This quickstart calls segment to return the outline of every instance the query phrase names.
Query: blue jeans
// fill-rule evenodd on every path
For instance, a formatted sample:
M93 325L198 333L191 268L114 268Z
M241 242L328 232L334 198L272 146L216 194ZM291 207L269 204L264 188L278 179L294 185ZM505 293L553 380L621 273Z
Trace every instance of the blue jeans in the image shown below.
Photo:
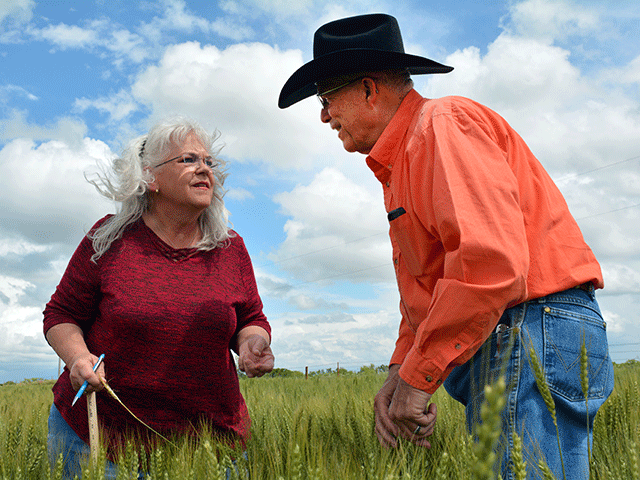
M48 423L48 455L50 464L52 469L55 467L59 454L63 454L64 467L63 472L63 480L72 480L76 475L82 479L81 467L87 463L90 455L90 446L83 441L68 424L61 415L54 403L51 408ZM105 479L115 479L117 474L117 467L113 462L106 461Z
M88 461L90 454L90 446L83 441L68 424L61 415L53 403L48 421L48 455L51 468L54 469L60 452L63 454L64 466L62 480L73 480L75 476L82 479L82 474L81 467ZM105 473L104 479L116 479L118 466L111 461L106 461ZM232 464L239 479L249 479L248 471L239 469L235 459ZM231 467L226 469L226 478L230 479L232 475ZM144 473L140 472L138 476L140 480L144 479ZM243 452L244 460L248 460L247 452Z
M499 470L504 480L512 480L515 476L509 465L514 431L522 438L524 459L527 463L527 478L538 478L538 459L543 458L557 479L589 479L589 462L588 453L593 441L592 431L595 415L600 407L612 392L614 384L613 365L609 356L605 325L591 284L585 289L575 288L523 303L505 311L496 330L471 360L455 368L443 384L449 394L465 406L468 429L473 432L473 426L478 423L480 407L484 399L484 385L492 383L502 374L506 374L506 404L502 418L502 433L498 454L501 459ZM530 359L530 349L535 351L554 400L559 434L537 386ZM588 361L588 401L585 401L581 384L581 348L583 340L586 346Z

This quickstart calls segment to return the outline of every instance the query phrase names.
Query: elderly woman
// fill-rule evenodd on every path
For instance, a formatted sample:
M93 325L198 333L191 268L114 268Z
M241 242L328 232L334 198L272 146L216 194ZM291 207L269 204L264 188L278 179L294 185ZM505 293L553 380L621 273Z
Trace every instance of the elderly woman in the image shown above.
M89 385L88 391L103 389L99 376L106 379L123 402L145 423L164 435L190 431L203 421L232 443L247 437L250 421L240 389L235 364L230 349L239 353L239 366L249 377L260 376L273 369L274 359L270 346L270 328L262 308L249 255L240 236L228 227L228 213L223 202L224 163L211 153L215 139L194 122L180 118L156 125L148 134L132 141L113 165L113 174L92 182L102 194L122 203L117 214L99 220L79 245L43 314L46 339L67 366L53 388L54 400L49 419L49 454L54 460L61 451L66 455L67 475L78 473L81 453L86 453L89 434L86 402L83 396L72 408L72 400L85 380ZM98 414L105 431L114 434L107 440L116 445L124 440L115 432L132 432L143 437L153 436L105 392L97 394ZM106 359L94 374L93 367L101 353Z

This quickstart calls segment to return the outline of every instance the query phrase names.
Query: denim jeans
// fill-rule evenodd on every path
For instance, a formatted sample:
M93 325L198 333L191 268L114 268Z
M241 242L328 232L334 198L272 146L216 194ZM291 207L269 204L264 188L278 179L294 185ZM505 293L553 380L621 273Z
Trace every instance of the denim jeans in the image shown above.
M76 475L82 479L81 467L88 461L90 454L90 446L83 441L68 424L61 415L54 403L51 408L48 423L48 455L50 464L52 469L55 467L59 454L63 454L64 467L63 472L63 480L72 480ZM117 468L114 463L107 461L105 472L105 479L115 479L117 474Z
M502 417L502 431L498 454L501 461L497 467L505 480L515 478L509 463L513 445L513 431L517 432L523 443L523 457L527 464L527 478L538 478L538 459L543 458L557 479L589 479L589 462L588 453L593 441L592 431L594 419L598 410L612 392L614 383L613 365L609 355L605 324L590 284L588 289L575 288L523 303L505 311L496 330L471 360L455 368L444 383L449 394L465 406L468 429L472 432L480 417L480 407L484 399L484 386L494 382L502 374L506 375L506 405ZM530 358L532 348L541 365L555 405L558 433L537 385ZM581 346L584 341L588 358L588 398L585 402L581 381Z
M63 454L64 467L62 480L73 480L76 475L80 480L82 476L81 467L88 461L90 454L90 446L83 441L67 423L53 403L48 421L48 455L51 468L55 468L59 453ZM104 479L116 479L118 467L112 462L106 461ZM249 480L249 473L245 469L241 471L234 459L233 468L238 479ZM231 479L233 473L231 468L227 468L225 475L227 480ZM138 476L139 480L144 479L144 473L140 472ZM243 452L243 459L248 460L247 452Z

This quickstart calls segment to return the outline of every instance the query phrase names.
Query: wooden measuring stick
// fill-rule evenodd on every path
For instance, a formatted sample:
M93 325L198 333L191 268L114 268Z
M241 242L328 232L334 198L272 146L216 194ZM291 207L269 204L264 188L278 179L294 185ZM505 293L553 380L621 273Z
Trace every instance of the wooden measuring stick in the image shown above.
M99 451L100 447L99 438L98 420L97 413L96 392L92 392L87 395L88 422L89 430L90 454L93 465L97 465Z

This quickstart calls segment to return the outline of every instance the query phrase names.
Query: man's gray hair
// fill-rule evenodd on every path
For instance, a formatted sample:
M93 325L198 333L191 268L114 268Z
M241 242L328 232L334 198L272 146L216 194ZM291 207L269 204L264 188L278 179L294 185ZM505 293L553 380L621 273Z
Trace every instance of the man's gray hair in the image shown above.
M391 89L396 91L403 96L413 88L414 84L408 69L392 69L375 72L370 72L368 75L375 79L380 83L385 85Z
M215 160L216 166L212 169L215 180L213 187L214 191L211 204L200 216L198 220L203 234L202 240L195 246L201 250L210 250L227 245L232 233L228 225L229 213L224 204L223 199L225 192L223 185L227 175L225 171L226 162L217 157L221 147L214 149L214 143L220 137L217 131L210 134L195 121L184 117L172 117L157 124L145 135L132 140L125 148L121 156L113 160L112 164L93 179L86 178L104 196L120 204L116 213L88 235L92 242L94 253L92 261L97 261L122 234L126 227L141 218L150 206L149 185L154 179L151 169L166 159L173 148L182 144L190 133L194 133Z

